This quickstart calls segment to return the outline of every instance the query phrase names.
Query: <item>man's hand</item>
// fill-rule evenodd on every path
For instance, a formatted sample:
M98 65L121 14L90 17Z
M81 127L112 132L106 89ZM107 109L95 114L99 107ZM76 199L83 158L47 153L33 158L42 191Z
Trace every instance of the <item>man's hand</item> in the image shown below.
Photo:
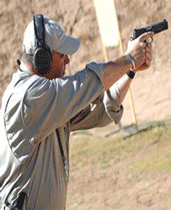
M145 62L136 70L139 71L140 71L148 69L150 67L152 59L152 44L146 44L145 53Z
M149 39L147 38L152 38L154 34L153 32L149 32L143 34L136 39L130 42L128 46L128 49L126 53L128 55L125 55L113 61L108 62L104 63L103 68L103 75L102 80L103 90L107 90L117 81L132 67L134 68L133 71L135 72L139 70L143 70L148 68L150 66L152 57L152 51L151 44L148 44L144 41Z
M144 70L148 68L151 64L152 56L152 44L150 43L148 43L145 41L154 36L154 33L152 32L148 32L143 34L136 39L132 41L129 41L128 46L126 53L130 53L135 63L135 69L132 71L136 72L140 70Z

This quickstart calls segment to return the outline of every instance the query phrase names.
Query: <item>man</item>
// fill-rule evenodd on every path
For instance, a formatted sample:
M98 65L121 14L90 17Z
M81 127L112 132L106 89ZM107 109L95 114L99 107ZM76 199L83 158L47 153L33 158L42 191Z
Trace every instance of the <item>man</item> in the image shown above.
M92 62L86 65L84 69L71 76L65 76L66 65L70 62L69 55L76 52L80 44L79 40L73 37L66 35L64 31L56 21L36 14L33 19L26 29L23 40L23 57L18 71L14 74L11 82L5 91L2 102L2 108L3 122L1 127L0 152L0 197L2 204L1 209L55 210L64 210L66 205L66 198L69 173L69 156L68 152L70 131L90 128L104 126L112 122L118 123L122 117L123 109L122 102L126 94L132 79L137 71L147 69L150 65L152 57L152 51L151 44L144 43L148 38L153 36L153 33L147 33L141 36L130 44L127 50L127 54L113 61L106 63L98 63Z

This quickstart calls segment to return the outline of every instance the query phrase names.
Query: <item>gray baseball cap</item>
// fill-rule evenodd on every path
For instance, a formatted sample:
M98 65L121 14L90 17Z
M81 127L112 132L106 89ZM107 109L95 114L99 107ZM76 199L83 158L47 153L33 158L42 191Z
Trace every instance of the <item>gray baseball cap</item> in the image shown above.
M78 49L80 45L80 40L72 36L66 34L64 30L58 22L53 19L46 17L44 17L45 33L45 42L46 44L51 50L52 51L58 52L64 54L68 54L70 55L76 52ZM24 33L23 42L23 50L28 54L34 54L36 48L35 35L33 19L28 25Z

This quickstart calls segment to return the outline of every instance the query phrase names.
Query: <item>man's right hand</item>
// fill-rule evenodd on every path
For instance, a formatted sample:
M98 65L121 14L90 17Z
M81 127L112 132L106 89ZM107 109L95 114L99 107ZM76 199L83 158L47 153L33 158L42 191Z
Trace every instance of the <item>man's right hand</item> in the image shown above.
M130 53L135 63L135 69L132 71L136 72L140 70L144 70L148 68L150 66L152 58L152 44L147 44L146 41L147 40L150 38L151 38L155 35L154 34L153 32L148 32L143 34L136 39L132 41L129 41L128 46L126 53Z
M116 60L105 63L104 64L102 82L104 90L107 90L124 75L127 71L133 67L134 67L133 71L136 72L140 70L144 70L148 68L150 66L152 58L152 51L151 44L148 44L144 41L149 39L147 38L153 37L154 33L153 32L149 32L143 34L136 39L132 41L129 42L128 48L126 54L128 53L130 54L129 58L127 55L122 56ZM134 63L132 61L133 59Z

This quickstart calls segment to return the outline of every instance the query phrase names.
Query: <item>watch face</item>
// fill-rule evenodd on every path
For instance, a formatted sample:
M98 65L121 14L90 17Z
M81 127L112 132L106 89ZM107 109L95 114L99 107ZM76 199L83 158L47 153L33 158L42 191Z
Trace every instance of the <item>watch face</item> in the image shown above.
M133 71L130 70L126 73L128 76L129 77L132 79L134 78L135 74Z

